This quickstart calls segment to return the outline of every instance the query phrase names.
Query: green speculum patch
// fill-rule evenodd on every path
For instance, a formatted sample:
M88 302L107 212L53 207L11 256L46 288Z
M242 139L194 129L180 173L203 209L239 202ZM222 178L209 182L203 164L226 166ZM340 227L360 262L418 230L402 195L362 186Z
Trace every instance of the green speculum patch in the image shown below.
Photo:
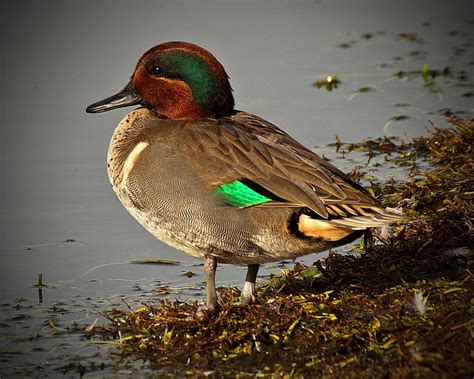
M215 74L206 62L198 56L184 51L172 51L162 53L160 59L169 69L166 70L174 77L178 78L186 82L189 86L193 95L194 103L202 105L208 103L215 95L218 92L220 84L218 79Z
M218 194L222 196L227 204L237 207L247 207L256 205L268 202L272 200L272 199L260 194L254 190L244 184L240 180L236 180L230 183L220 185L214 189Z

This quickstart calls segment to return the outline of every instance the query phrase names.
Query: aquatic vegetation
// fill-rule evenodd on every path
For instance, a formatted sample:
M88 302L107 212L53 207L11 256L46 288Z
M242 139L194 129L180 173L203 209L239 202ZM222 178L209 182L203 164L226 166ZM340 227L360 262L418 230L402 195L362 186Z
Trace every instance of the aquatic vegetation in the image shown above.
M440 77L444 78L444 84L454 83L456 87L466 87L470 88L474 85L468 80L467 73L463 70L454 71L451 67L445 67L442 69L430 69L426 63L422 63L420 70L405 71L401 70L394 73L393 76L403 80L421 77L423 80L423 86L432 92L441 93L443 92L443 90L436 81L435 79Z
M409 116L403 115L395 115L397 116L393 116L389 119L392 121L398 121L405 120L409 118Z
M356 42L354 41L348 41L350 42L346 42L339 44L339 46L340 48L345 49L349 48Z
M365 86L358 88L347 100L347 101L351 101L357 95L363 93L367 93L372 92L376 90L376 87L374 86Z
M371 92L375 91L375 87L373 86L363 86L365 87L361 87L356 90L357 93L364 93Z
M179 262L177 261L172 260L156 259L144 259L140 260L135 260L130 262L130 263L135 264L148 264L167 265L179 265Z
M452 77L452 71L450 67L446 67L441 70L435 69L428 69L427 64L423 64L420 70L406 71L397 71L392 75L401 78L419 76L426 80L429 78L433 79L439 76Z
M338 85L342 82L338 79L337 75L329 75L324 79L318 80L314 82L314 86L319 89L323 87L325 87L327 91L331 91L338 88Z
M156 305L146 304L138 309L113 309L105 312L110 324L90 326L83 332L93 341L117 344L113 354L119 362L144 359L157 375L219 376L296 377L319 376L345 377L360 376L447 376L451 375L472 376L474 371L471 359L474 281L472 255L464 252L473 250L474 153L474 121L450 118L452 128L442 129L434 127L431 135L407 143L389 137L347 145L338 140L335 145L337 149L366 151L368 157L382 154L390 164L410 165L411 175L406 182L387 181L384 185L372 177L370 189L387 206L403 209L407 216L407 221L374 236L379 243L357 254L342 255L331 252L325 260L315 262L310 268L297 262L292 269L285 269L258 288L258 302L250 306L238 306L240 290L233 288L220 288L221 308L217 314L198 315L198 303L165 300ZM419 161L430 162L432 169L422 170ZM351 173L356 180L365 174L358 169Z
M398 36L399 39L403 39L408 41L420 44L423 44L424 42L423 38L422 38L415 33L399 33Z

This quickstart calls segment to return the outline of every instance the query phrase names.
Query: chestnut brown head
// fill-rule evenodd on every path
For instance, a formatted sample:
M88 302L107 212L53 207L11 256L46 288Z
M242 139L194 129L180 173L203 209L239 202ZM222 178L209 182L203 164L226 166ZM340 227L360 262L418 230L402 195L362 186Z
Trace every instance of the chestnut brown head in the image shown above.
M189 119L209 117L216 118L231 115L234 111L234 101L228 77L223 67L210 52L196 45L185 42L168 42L154 47L147 51L139 60L130 81L124 89L117 94L89 106L86 111L90 113L102 112L125 106L140 104L152 110L160 117L174 119Z

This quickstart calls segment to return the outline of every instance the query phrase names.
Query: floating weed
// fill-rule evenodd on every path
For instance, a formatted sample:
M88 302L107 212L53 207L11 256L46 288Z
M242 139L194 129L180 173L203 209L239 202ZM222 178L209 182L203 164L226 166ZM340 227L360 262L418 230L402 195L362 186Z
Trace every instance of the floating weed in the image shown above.
M386 33L383 31L378 31L371 33L372 32L363 33L361 36L362 39L368 40L372 39L377 36L384 36Z
M333 89L337 89L339 84L341 83L337 76L338 75L329 75L324 79L318 80L314 82L314 86L319 89L325 87L327 91L332 91Z
M413 50L408 53L409 56L414 58L415 60L419 60L426 59L426 58L428 54L426 51L418 50Z
M399 33L398 36L399 39L401 39L416 43L421 44L425 43L424 42L424 40L415 33Z
M357 89L354 94L351 95L348 99L348 101L350 101L357 95L361 93L365 93L374 92L376 88L375 86L365 86Z
M391 75L400 79L405 80L421 77L423 80L423 86L432 92L439 93L443 92L441 88L436 83L436 78L440 77L444 78L444 83L453 83L457 87L466 87L470 88L474 85L469 80L465 71L461 70L455 71L449 67L445 67L442 69L430 69L427 63L422 63L420 70L404 71L400 70Z
M354 41L348 41L350 42L346 42L339 44L339 46L340 48L345 49L352 47L352 45L356 42Z
M381 63L376 66L376 68L378 71L382 71L388 68L392 67L392 65L388 63Z
M450 108L441 108L434 112L428 112L428 114L436 114L443 115L447 117L451 117L457 112L455 111L454 111Z
M233 287L219 288L220 308L217 313L198 316L198 303L163 300L156 305L147 304L138 309L111 309L104 313L111 323L84 329L84 334L96 342L115 343L112 353L118 361L144 360L156 376L231 377L352 377L356 372L368 377L450 377L454 373L460 377L472 377L472 317L474 313L474 261L464 254L445 254L448 249L460 252L473 249L474 187L474 121L450 118L452 128L442 129L434 127L431 136L418 138L409 143L390 138L353 143L351 152L358 145L375 156L383 153L392 165L414 165L413 175L404 182L387 181L384 185L372 182L374 193L387 206L403 209L408 218L383 236L384 242L359 255L341 255L330 251L328 257L309 266L298 263L291 269L285 269L257 288L257 302L249 306L239 306L240 290ZM420 159L431 164L431 169L420 170ZM348 145L338 139L336 147L343 150ZM365 174L355 170L357 177Z
M166 295L171 293L169 286L165 285L166 286L160 286L155 288L154 291L161 295Z
M130 262L130 263L135 264L148 264L167 265L179 265L180 263L181 262L171 260L155 259L144 259L140 260L135 260Z
M421 70L421 74L423 78L423 79L427 80L428 78L428 66L425 62L423 65L422 63Z
M390 119L390 121L400 121L409 119L409 116L403 115L395 115L397 116L392 116Z
M40 289L44 288L48 288L48 286L47 285L43 283L43 274L38 274L38 277L37 284L33 285L33 288L37 288Z
M190 278L199 275L191 271L186 271L188 272L184 272L182 275L187 277Z
M453 73L450 67L446 67L440 70L438 69L429 69L427 63L423 63L420 70L406 71L399 70L392 75L399 78L408 78L420 76L427 81L428 77L433 79L439 76L449 77L453 77Z

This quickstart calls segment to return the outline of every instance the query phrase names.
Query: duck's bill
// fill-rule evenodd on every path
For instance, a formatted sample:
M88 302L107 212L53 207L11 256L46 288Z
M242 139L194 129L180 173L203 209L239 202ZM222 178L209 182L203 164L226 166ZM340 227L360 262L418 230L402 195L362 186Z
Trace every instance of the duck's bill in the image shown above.
M92 104L87 107L86 110L87 113L97 113L104 112L118 108L136 105L142 103L142 99L136 94L133 88L131 80L120 92L105 99Z

